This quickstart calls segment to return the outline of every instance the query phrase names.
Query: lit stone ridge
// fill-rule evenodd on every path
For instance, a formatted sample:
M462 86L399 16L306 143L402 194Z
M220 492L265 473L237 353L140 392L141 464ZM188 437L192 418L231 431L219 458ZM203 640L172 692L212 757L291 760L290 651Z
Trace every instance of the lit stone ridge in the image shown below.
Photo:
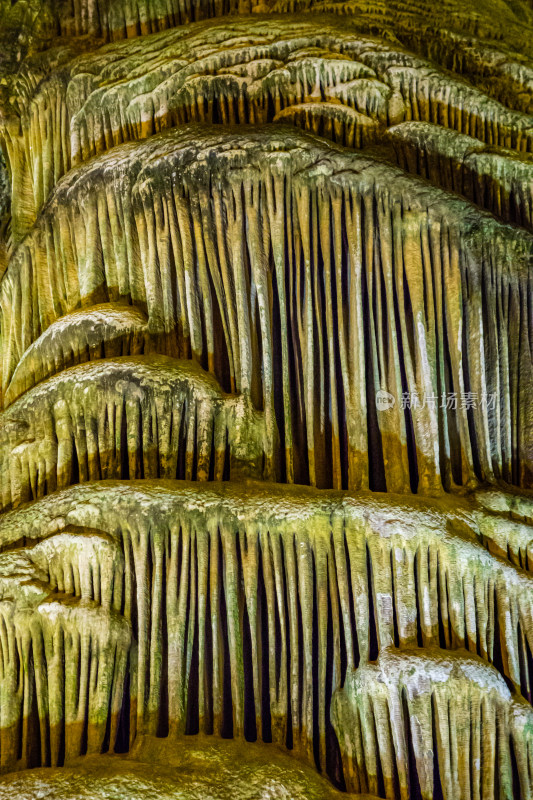
M533 8L527 0L103 0L0 0L0 800L207 799L532 800L533 789Z

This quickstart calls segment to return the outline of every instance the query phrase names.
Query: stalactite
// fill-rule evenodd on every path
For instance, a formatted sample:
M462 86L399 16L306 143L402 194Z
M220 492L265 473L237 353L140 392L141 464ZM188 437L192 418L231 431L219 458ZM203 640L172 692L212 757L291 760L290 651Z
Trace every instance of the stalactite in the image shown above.
M442 127L425 123L411 122L392 127L387 132L395 149L399 165L405 170L426 177L435 184L463 195L477 204L508 221L533 230L533 158L527 154L518 154L512 151L495 149L474 138L451 131L444 131Z
M76 2L72 0L62 0L58 5L57 15L62 34L68 36L77 36L88 33L114 40L134 37L163 30L204 18L221 16L241 9L242 4L233 0L166 0L162 2L153 2L153 0L127 0L123 3L116 0L96 0L96 2ZM248 11L257 4L250 4Z
M439 787L445 800L466 797L478 799L496 796L510 800L529 797L531 789L531 735L533 716L531 706L513 698L505 683L495 670L466 654L416 650L391 651L383 650L376 663L367 664L348 674L345 685L332 699L332 714L341 749L345 755L347 786L353 790L379 792L380 776L386 798L408 798L418 785L422 800L432 800ZM517 753L519 785L518 794L513 786L513 753ZM414 765L408 754L412 749Z
M225 395L212 377L193 362L150 355L103 360L70 368L26 393L3 413L0 424L0 465L3 508L38 497L74 482L119 477L182 477L200 480L222 480L227 458L230 475L273 478L276 458L276 429L267 427L265 415L254 410L248 397Z
M56 4L54 11L63 37L89 33L110 40L135 37L209 17L218 17L234 12L245 13L330 12L341 15L361 32L379 33L385 37L401 41L404 45L450 70L465 75L482 89L508 105L527 111L531 82L530 45L528 34L533 24L533 13L522 4L517 15L515 7L501 6L491 20L490 29L492 34L488 42L483 13L470 14L459 0L442 4L394 0L384 3L364 0L336 1L316 4L310 0L297 2L286 0L247 3L198 1L170 0L163 3L146 0L128 0L122 3L115 0L99 0L95 3L84 0L75 3L67 1ZM42 4L33 8L29 10L42 9ZM53 21L48 17L44 27Z
M376 123L392 124L412 119L440 125L477 138L488 144L532 151L531 118L492 99L478 89L437 70L430 62L331 22L325 27L309 19L271 19L236 20L230 27L224 22L199 23L107 47L64 64L41 83L16 115L0 126L14 185L23 209L14 209L16 238L26 228L32 202L35 215L57 181L70 167L127 140L140 139L167 128L189 122L220 122L224 124L264 124L277 116L351 146L361 146L375 138ZM242 35L239 49L226 46L237 33ZM206 56L205 45L216 40L215 49Z
M524 57L507 47L504 51L492 43L488 43L478 36L466 35L464 30L452 30L448 27L442 27L431 30L426 29L426 37L417 39L415 29L403 25L395 32L404 45L414 49L444 67L464 76L479 89L511 108L528 113L533 112L531 90L533 74L528 51L524 51Z
M35 605L35 599L43 600L53 591L78 597L85 601L93 600L106 609L120 610L122 602L122 592L124 561L122 553L110 536L93 529L68 526L57 533L40 540L29 548L16 548L0 554L2 566L1 585L2 599L14 598L24 606Z
M274 392L299 392L299 402L292 410L286 402L278 424L286 443L286 475L311 484L427 492L493 478L525 486L531 484L530 436L533 387L529 261L533 243L531 234L513 229L458 199L367 155L351 155L310 136L272 127L267 142L258 132L223 133L217 128L191 127L115 149L63 179L31 233L21 242L0 285L0 297L4 386L8 387L22 355L60 317L100 299L128 298L148 311L147 333L156 337L155 348L167 352L171 340L182 356L195 358L215 374L226 389L249 392L273 428ZM394 407L377 413L384 472L366 444L368 411L379 389L393 396ZM277 380L273 368L277 337L281 338L282 375ZM272 315L274 296L280 304L281 331L275 330ZM408 451L406 424L412 425L416 450ZM290 228L280 225L280 214L294 214ZM335 405L327 422L326 404L330 391ZM292 452L291 445L306 441L306 452ZM412 308L417 330L402 310ZM340 380L329 366L339 362ZM261 347L264 370L256 356Z
M375 120L346 106L336 103L303 103L293 105L278 112L273 120L277 122L291 122L304 130L323 136L337 143L350 147L360 148L378 139L377 125Z
M533 9L529 0L139 0L0 0L0 140L10 188L0 183L0 773L24 769L24 777L0 779L0 797L133 796L339 798L341 788L394 800L530 800L533 790L533 483L532 155Z
M272 7L273 12L336 14L342 16L346 24L354 20L360 30L369 31L387 40L402 41L420 53L442 64L450 48L450 38L458 37L461 43L459 55L450 63L443 63L447 68L470 75L473 71L466 55L467 47L465 38L470 37L470 42L478 57L478 66L484 62L479 57L480 50L487 50L493 58L490 65L497 74L506 67L509 71L530 65L530 31L533 24L533 15L530 5L522 3L514 7L515 12L507 5L498 6L498 14L492 14L494 8L492 4L472 5L450 0L436 4L427 0L385 0L327 0L318 4L312 0L276 0ZM496 55L499 63L493 64Z
M292 746L312 763L317 741L320 763L325 766L329 717L324 698L343 684L345 673L366 662L377 645L381 653L396 643L404 648L420 643L428 652L442 644L450 651L465 647L489 664L494 662L526 697L531 694L528 655L533 644L533 577L499 556L491 555L480 544L480 522L487 513L475 500L410 500L389 494L352 494L260 483L250 484L131 481L92 483L76 486L7 514L0 519L0 541L9 556L13 542L37 540L27 556L43 569L41 551L61 551L71 560L75 536L92 529L106 535L106 552L115 553L111 541L124 553L124 571L115 569L114 604L132 624L137 650L135 671L130 674L131 707L137 710L130 736L164 730L175 736L189 731L192 702L200 730L208 733L232 730L234 736L246 736L246 718L256 718L257 734L271 729L274 741ZM188 692L194 655L198 665L197 698ZM223 655L226 648L230 659L231 689L224 688ZM268 719L264 717L263 682L266 678L269 701ZM224 696L230 690L232 718L225 716ZM501 514L494 519L501 530L513 523ZM245 691L245 668L251 669L252 687ZM245 636L251 636L251 656L245 656ZM318 641L318 660L312 657L312 641ZM112 598L108 577L106 598ZM124 587L116 586L123 573ZM264 601L258 588L264 584Z
M37 763L55 765L86 752L99 753L107 738L112 748L116 738L122 704L131 634L130 625L118 611L122 602L124 561L122 552L108 535L67 526L59 533L43 539L30 548L11 550L0 555L0 700L0 772Z

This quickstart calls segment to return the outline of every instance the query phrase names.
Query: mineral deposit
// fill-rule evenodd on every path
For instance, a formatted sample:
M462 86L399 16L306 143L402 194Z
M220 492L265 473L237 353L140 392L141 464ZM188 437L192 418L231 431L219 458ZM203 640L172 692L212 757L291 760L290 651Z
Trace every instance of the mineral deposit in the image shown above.
M393 800L533 800L533 7L528 0L0 0L0 800L171 800L332 800L341 796Z

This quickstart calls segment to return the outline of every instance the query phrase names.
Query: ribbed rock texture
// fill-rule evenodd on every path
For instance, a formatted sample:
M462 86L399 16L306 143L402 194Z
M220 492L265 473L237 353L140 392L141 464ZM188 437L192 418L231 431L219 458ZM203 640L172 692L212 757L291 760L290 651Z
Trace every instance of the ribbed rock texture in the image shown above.
M228 798L382 797L391 800L529 800L533 797L533 150L533 7L525 1L331 0L213 0L0 0L0 506L0 772L0 798Z
M429 800L434 797L435 765L437 761L443 798L490 796L496 783L502 798L531 795L530 758L533 712L529 704L513 699L501 676L475 659L459 653L445 654L434 649L429 657L419 650L390 651L384 650L375 664L366 664L348 676L344 688L335 695L332 707L333 722L339 737L341 750L346 754L348 784L358 787L367 785L376 790L381 776L386 798L409 797L409 746L414 754L420 796ZM519 786L513 786L513 753L516 760Z

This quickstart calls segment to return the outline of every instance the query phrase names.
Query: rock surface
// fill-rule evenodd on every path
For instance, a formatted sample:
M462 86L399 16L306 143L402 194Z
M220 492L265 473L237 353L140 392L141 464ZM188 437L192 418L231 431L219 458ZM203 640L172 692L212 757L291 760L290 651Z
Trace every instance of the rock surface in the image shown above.
M267 431L264 414L256 411L245 396L227 395L221 391L215 379L195 362L151 354L146 356L129 356L95 361L68 369L31 389L0 416L0 444L1 498L4 509L79 481L122 477L222 479L226 470L230 477L275 477L275 431Z
M171 742L143 736L132 753L125 757L104 755L99 757L90 756L72 761L62 769L37 769L21 774L5 775L0 784L0 800L19 800L23 797L38 797L42 800L143 800L148 797L153 800L226 800L230 796L238 800L339 800L378 800L368 795L346 794L336 790L312 769L286 754L274 745L264 747L249 743L221 740L200 736L175 739Z
M18 363L52 324L64 329L74 351L87 346L82 324L67 328L67 318L82 305L90 327L93 303L129 300L147 312L150 348L201 362L228 391L245 392L263 411L271 439L280 429L286 480L325 486L433 493L478 481L502 479L528 487L532 479L533 391L531 285L532 234L501 222L473 205L375 157L352 152L282 126L267 129L187 126L139 142L121 145L69 173L58 184L34 226L14 252L0 287L1 322L4 330L2 376L7 396ZM376 410L377 392L392 400L387 408ZM56 368L49 361L44 368L49 375Z
M449 652L464 648L480 657L469 669L482 672L495 663L519 693L530 700L532 675L527 656L533 644L532 526L502 510L487 512L481 495L434 500L377 493L346 493L262 482L234 483L128 480L76 485L0 517L1 563L17 565L4 593L9 599L5 623L24 658L18 663L2 643L1 655L10 668L9 679L0 685L8 709L30 707L33 694L42 694L36 673L26 667L42 634L25 636L18 608L27 609L29 585L37 615L54 603L97 603L119 615L108 636L131 628L132 640L127 667L121 666L117 679L125 686L120 714L106 715L118 742L132 742L138 734L218 733L287 744L308 761L326 765L336 758L327 700L347 682L352 671L394 644L406 647L422 645L421 657L441 646ZM60 753L63 736L72 756L81 744L70 736L67 720L80 714L80 724L89 724L82 685L72 699L64 695L56 751ZM503 557L505 534L523 547L519 567ZM17 687L23 685L20 707L14 703ZM42 741L53 735L42 720ZM503 680L493 666L489 672L508 691ZM102 690L112 704L113 685ZM33 755L30 764L47 763L45 758ZM494 490L485 504L499 504ZM14 767L12 751L2 763ZM88 660L93 663L93 645L89 643ZM58 601L54 591L68 594Z
M0 0L0 197L0 799L61 800L80 798L338 798L344 788L393 800L531 800L533 792L533 180L533 6L525 0Z
M386 798L408 798L414 790L412 783L414 771L422 800L434 800L434 777L437 771L444 800L460 797L483 798L499 783L499 797L511 800L517 796L529 797L532 789L529 762L532 744L533 710L529 704L513 699L504 681L496 671L461 653L445 654L436 650L383 650L376 664L366 664L348 676L344 688L335 695L332 702L332 718L347 765L347 783L350 788L378 790L380 775ZM513 786L513 755L516 760L519 786ZM413 752L415 767L413 772L409 762L409 749Z

